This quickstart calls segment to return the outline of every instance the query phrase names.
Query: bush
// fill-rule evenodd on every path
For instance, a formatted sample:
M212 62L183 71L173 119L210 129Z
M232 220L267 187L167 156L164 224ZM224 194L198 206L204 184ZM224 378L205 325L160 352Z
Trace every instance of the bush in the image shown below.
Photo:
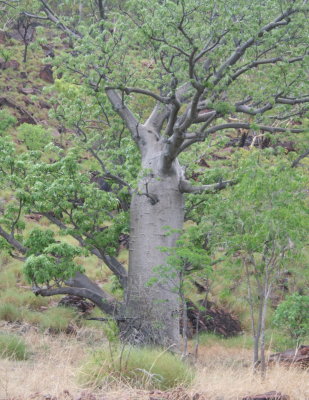
M106 347L95 352L87 363L81 369L81 382L87 386L100 387L120 382L123 382L135 388L164 390L181 385L187 385L191 383L194 375L191 367L182 361L180 357L169 352L158 349L150 348L126 348L122 349L118 347L112 351Z
M17 360L24 360L28 358L28 354L25 342L20 338L18 336L5 334L0 334L0 356L3 358L7 358Z
M6 111L4 110L0 110L0 135L5 132L6 132L9 127L13 125L17 122L16 118Z
M274 326L281 329L286 333L293 339L297 340L309 334L309 296L305 296L294 293L293 295L289 296L281 303L280 303L275 312L273 322Z
M20 134L20 138L24 141L26 145L29 150L42 150L49 143L50 143L52 138L50 133L43 127L39 125L35 125L24 123L17 129Z

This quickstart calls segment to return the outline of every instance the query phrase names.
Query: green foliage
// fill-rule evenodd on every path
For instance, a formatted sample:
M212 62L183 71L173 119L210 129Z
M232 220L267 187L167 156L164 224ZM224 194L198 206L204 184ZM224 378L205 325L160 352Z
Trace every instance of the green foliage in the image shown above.
M56 241L54 237L54 232L48 229L43 231L43 230L36 228L31 231L28 237L25 241L25 245L28 249L27 254L27 256L34 255L32 254L38 255L42 253L49 245L55 243Z
M5 334L1 333L0 336L0 357L3 358L7 358L15 360L24 360L28 358L28 352L26 344L23 339L15 335L9 334Z
M240 251L257 257L259 268L263 268L257 255L273 251L278 257L283 251L286 261L290 254L302 249L306 236L306 232L309 221L306 203L306 195L303 189L306 185L307 177L301 170L291 169L289 160L253 150L249 152L236 153L234 159L238 166L237 175L238 180L236 185L228 191L211 197L207 203L205 209L206 218L203 223L205 232L209 231L212 242L227 249L230 254Z
M82 250L76 246L72 246L66 243L52 243L43 250L43 254L37 255L30 255L25 262L24 269L25 274L28 280L37 284L41 284L54 282L58 282L58 284L71 277L78 271L83 272L84 270L79 264L74 263L73 259L81 254Z
M26 145L29 150L43 150L45 146L51 142L52 136L43 126L24 123L18 127L18 131L20 138L24 141Z
M299 340L305 336L309 336L309 296L308 296L295 293L287 297L284 301L280 303L275 312L274 316L273 323L275 327L279 328L290 336L291 338Z
M0 110L0 136L7 131L8 128L13 125L17 122L16 118L14 117L9 113L5 110Z
M173 387L182 385L186 386L191 383L194 375L193 369L188 366L180 357L169 352L157 349L149 348L119 348L112 355L108 347L95 351L86 364L82 366L80 373L80 380L87 386L96 387L109 386L115 383L123 382L133 387L143 389L168 389Z

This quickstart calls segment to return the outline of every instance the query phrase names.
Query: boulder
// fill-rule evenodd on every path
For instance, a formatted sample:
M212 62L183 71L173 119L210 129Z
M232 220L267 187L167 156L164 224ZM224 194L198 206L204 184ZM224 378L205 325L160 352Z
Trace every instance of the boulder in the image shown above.
M244 397L243 398L242 400L289 400L289 396L276 391L272 391L262 394L252 395Z
M187 335L190 339L196 332L196 328L198 327L199 332L211 332L225 337L229 337L237 335L243 331L239 320L228 311L210 301L202 302L198 305L187 299L188 330ZM182 331L182 318L180 323Z
M19 62L17 60L13 60L5 61L5 60L1 58L0 61L0 69L4 70L9 68L15 71L19 70L20 66Z
M94 307L95 306L91 303L77 296L70 295L66 295L68 296L63 297L58 304L58 306L71 307L72 307L83 313L87 313L91 312Z
M5 44L7 41L7 36L6 32L5 32L1 30L0 31L0 44Z
M22 88L18 88L18 91L21 93L26 95L33 94L37 91L34 90L34 88L26 88L20 87Z
M302 345L298 348L294 349L289 349L283 352L281 352L270 355L269 359L269 363L279 363L285 365L292 365L299 366L304 368L308 368L309 366L309 345Z
M45 64L47 65L43 65L40 70L39 77L46 82L50 83L54 83L53 73L52 69L52 65L50 64Z

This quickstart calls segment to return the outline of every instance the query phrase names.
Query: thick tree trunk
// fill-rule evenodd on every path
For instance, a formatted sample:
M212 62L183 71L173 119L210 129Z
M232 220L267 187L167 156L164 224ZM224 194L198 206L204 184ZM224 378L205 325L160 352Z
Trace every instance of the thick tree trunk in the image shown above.
M130 247L128 285L125 302L125 314L129 319L124 334L131 342L142 344L153 343L165 346L173 346L178 347L180 343L179 322L179 276L173 272L171 266L170 277L164 279L158 270L160 266L167 266L166 258L169 252L162 251L162 247L167 248L174 247L180 231L183 227L184 213L183 195L179 190L179 182L182 172L176 160L168 171L162 171L161 151L148 151L143 157L142 167L147 176L141 179L139 186L139 193L133 196L131 207ZM151 284L151 278L159 278L157 282Z

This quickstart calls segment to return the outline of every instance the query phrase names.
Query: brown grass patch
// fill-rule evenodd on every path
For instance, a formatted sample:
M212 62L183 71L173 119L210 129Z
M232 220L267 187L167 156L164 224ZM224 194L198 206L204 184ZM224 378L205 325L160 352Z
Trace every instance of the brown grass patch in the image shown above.
M121 383L95 390L90 388L85 391L78 383L77 377L81 366L88 355L89 346L93 349L97 346L101 346L104 339L101 331L88 328L79 329L75 337L62 334L52 336L30 329L23 335L30 351L30 358L25 361L18 361L0 360L0 400L43 400L54 397L57 400L148 400L155 394L141 390L135 390ZM253 375L251 365L252 353L249 349L235 348L227 348L219 344L213 344L208 347L204 346L200 348L196 380L188 391L188 399L192 399L194 394L198 393L208 400L237 400L246 395L262 393L274 390L279 391L290 396L290 400L309 400L309 371L302 370L295 368L286 368L275 366L268 370L265 381L261 381L259 375ZM174 399L172 392L162 398ZM4 326L2 330L9 331ZM21 334L21 331L14 333Z

